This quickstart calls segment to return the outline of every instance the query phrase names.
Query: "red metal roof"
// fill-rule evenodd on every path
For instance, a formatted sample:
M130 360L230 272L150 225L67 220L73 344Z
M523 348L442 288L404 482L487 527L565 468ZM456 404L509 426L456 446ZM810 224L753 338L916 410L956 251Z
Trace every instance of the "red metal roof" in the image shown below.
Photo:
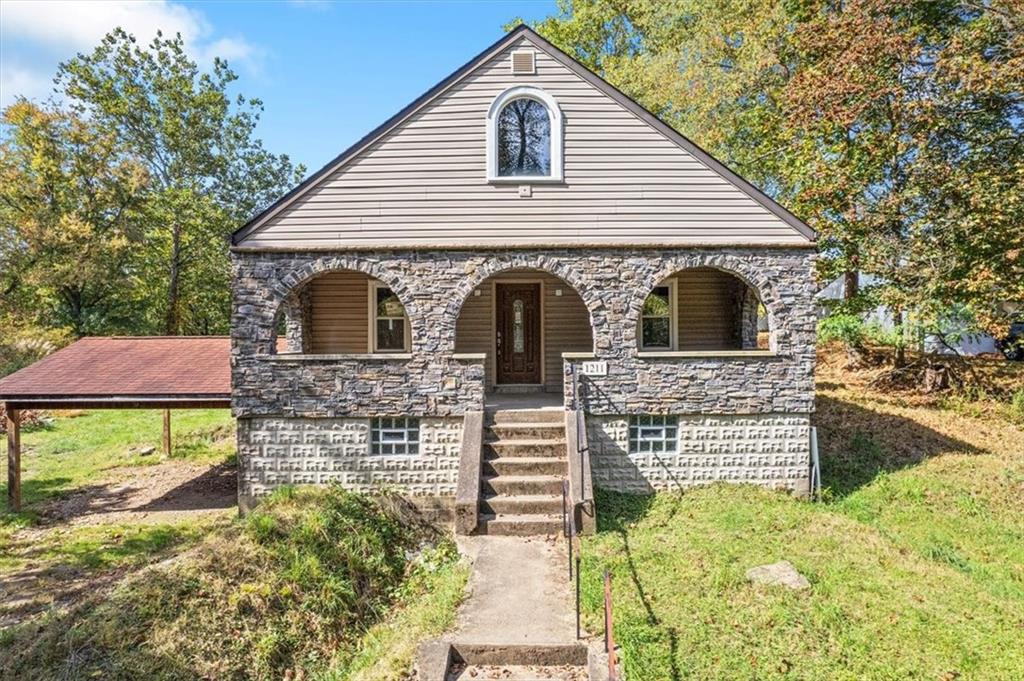
M219 401L229 400L231 391L230 342L229 337L85 337L27 367L0 380L0 401L81 401L89 398L102 402L130 402Z

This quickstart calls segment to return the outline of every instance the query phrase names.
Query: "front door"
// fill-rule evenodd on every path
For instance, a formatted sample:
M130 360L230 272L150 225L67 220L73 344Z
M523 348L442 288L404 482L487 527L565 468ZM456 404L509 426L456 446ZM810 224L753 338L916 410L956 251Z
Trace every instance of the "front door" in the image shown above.
M496 338L497 384L539 384L541 380L541 332L540 283L496 283Z

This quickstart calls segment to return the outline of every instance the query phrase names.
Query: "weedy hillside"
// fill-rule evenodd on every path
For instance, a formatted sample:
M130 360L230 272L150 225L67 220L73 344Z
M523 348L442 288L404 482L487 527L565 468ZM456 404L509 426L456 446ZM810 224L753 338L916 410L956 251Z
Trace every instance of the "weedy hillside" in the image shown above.
M369 497L333 489L283 490L249 516L216 530L193 549L129 576L108 592L87 597L71 607L5 630L0 645L4 679L98 678L135 679L397 678L408 670L416 640L444 631L462 594L466 573L450 540L424 521L409 504L394 496Z

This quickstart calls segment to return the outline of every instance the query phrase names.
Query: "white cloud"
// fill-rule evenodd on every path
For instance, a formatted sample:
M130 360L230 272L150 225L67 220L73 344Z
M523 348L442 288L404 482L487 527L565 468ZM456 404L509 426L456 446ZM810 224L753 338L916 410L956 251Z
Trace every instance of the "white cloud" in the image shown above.
M209 34L211 28L201 13L165 0L146 2L118 1L99 2L81 1L55 1L45 2L18 0L5 0L3 6L4 30L40 43L79 50L95 46L104 35L115 27L120 26L143 42L149 42L160 29L166 36L180 32L189 44Z
M18 95L37 100L45 99L51 92L53 75L41 71L9 64L5 61L0 68L0 105L5 106L11 103Z
M212 64L214 58L219 57L226 60L233 66L241 65L251 72L258 74L262 72L262 64L265 54L263 50L256 47L242 38L236 37L223 37L202 46L195 56L199 63L205 65Z
M148 44L160 30L166 38L180 32L191 56L203 67L208 67L216 56L227 59L231 64L259 74L265 52L238 36L219 36L201 11L169 0L133 1L128 0L76 1L1 0L2 29L0 40L5 44L0 62L0 106L7 106L18 94L36 99L49 93L57 64L78 52L92 50L108 32L119 26L136 37L140 44Z

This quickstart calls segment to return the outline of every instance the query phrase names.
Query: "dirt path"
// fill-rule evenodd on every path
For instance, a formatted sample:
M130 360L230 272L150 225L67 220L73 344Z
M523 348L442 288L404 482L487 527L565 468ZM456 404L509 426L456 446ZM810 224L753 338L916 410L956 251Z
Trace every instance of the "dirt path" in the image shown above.
M40 511L45 526L62 523L74 526L119 523L172 523L194 516L235 509L236 502L236 467L225 463L212 466L171 461L150 466L113 469L109 478L101 483L84 486L45 504Z

